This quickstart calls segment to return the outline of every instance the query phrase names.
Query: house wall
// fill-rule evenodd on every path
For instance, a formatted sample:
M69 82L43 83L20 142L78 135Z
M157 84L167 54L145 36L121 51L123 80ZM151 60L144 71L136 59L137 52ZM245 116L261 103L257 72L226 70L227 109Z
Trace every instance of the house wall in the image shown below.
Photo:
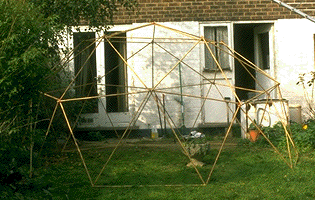
M180 127L183 124L188 127L196 126L201 123L200 107L201 103L201 98L193 98L201 96L200 75L201 71L200 60L200 45L198 40L193 40L177 31L153 25L141 28L136 28L144 24L135 24L131 25L117 25L108 31L127 31L127 64L128 62L127 72L128 98L129 112L121 112L109 113L105 111L106 98L99 99L99 112L91 114L81 114L83 118L89 119L80 124L80 127L99 129L116 128L127 128L135 115L140 114L135 126L141 129L149 129L154 126L159 128L162 119L164 125L164 115L169 115L172 121L172 126ZM172 29L187 32L193 35L199 35L199 22L171 22L162 24ZM97 76L102 76L106 73L104 69L104 52L104 44L102 41L97 48ZM165 102L166 113L163 112L163 106L156 102L156 96L150 94L148 98L147 94L150 88L154 88L159 102ZM104 77L99 81L98 90L100 95L105 95ZM185 95L183 98L183 106L181 106L180 87L181 83L184 86L181 92ZM181 75L178 68L179 59L182 59L181 66ZM151 44L153 34L155 39L155 44ZM144 109L140 108L142 103L145 103ZM187 85L195 85L192 87L184 87ZM170 127L168 120L166 127ZM175 41L174 38L180 38ZM182 108L184 115L182 117ZM180 76L182 80L180 84ZM163 91L164 95L159 90Z
M165 103L166 115L170 115L176 126L181 126L182 122L180 99L180 78L179 69L177 65L179 59L185 57L181 65L182 70L181 74L182 78L182 85L197 85L196 87L183 87L183 94L188 94L194 96L200 96L200 89L199 85L200 81L199 75L193 72L188 66L193 67L196 71L200 72L200 67L199 60L195 57L200 57L199 53L199 45L189 51L197 41L178 43L179 41L158 38L188 38L176 32L157 26L151 26L133 31L127 33L127 37L152 37L154 35L156 44L150 45L130 59L131 65L135 71L128 70L128 81L130 86L139 88L144 87L143 82L149 88L155 88L156 91L161 90L166 91L164 97ZM140 128L149 128L153 126L160 127L160 118L164 119L162 109L157 104L154 96L151 96L143 110L139 118L139 122ZM184 105L184 118L186 126L191 126L194 122L200 106L200 99L196 99L187 97L183 97ZM198 22L175 22L173 23L164 23L163 25L185 32L195 35L199 34ZM129 102L131 107L138 108L146 95L146 93L129 95L130 99ZM128 58L132 55L146 44L133 43L133 39L130 39L128 45ZM158 98L162 103L163 99L162 93L157 93ZM130 88L130 94L138 90ZM163 89L173 87L175 89ZM197 122L200 122L197 117ZM171 71L172 67L175 69ZM134 112L137 110L131 110Z
M156 22L183 21L226 21L271 20L293 18L299 18L301 17L271 0L138 0L139 3L136 12L131 11L127 11L123 9L118 9L114 18L114 24L129 24L133 23ZM298 8L310 15L315 16L315 2L312 0L304 1L306 0L286 0L285 3Z
M164 77L169 70L175 66L178 60L164 50L156 45L148 47L135 54L140 49L148 43L138 44L132 39L128 39L127 57L133 57L127 61L130 66L127 73L128 74L129 98L129 112L119 113L106 113L104 108L105 98L101 100L98 114L92 114L84 115L88 118L94 118L93 123L87 123L83 126L92 127L112 127L112 122L115 127L127 127L136 111L145 97L146 93L132 94L138 91L136 88L154 88L158 82L159 84L156 89L168 87L177 87L177 88L166 90L168 94L164 96L166 104L166 110L174 121L176 126L180 126L183 123L181 113L181 109L179 91L179 72L177 67L168 76ZM315 27L313 23L305 19L283 19L279 20L275 20L272 31L273 37L273 46L274 52L272 58L272 62L274 65L271 70L270 75L280 82L283 98L289 100L289 104L300 104L304 110L304 117L307 117L306 104L303 91L300 86L296 85L300 73L305 73L314 70L314 41ZM217 105L206 105L204 109L199 114L202 103L201 99L184 97L184 114L185 124L188 128L201 123L220 123L227 121L225 103L220 103ZM200 72L202 76L195 73L184 64L182 66L182 75L183 85L198 84L203 83L205 78L212 80L213 74L209 72L204 72L203 45L198 44L187 56L183 61L190 66L193 66L196 71ZM158 108L155 99L151 96L145 107L142 111L136 124L141 129L147 129L153 126L159 126L160 122L159 117L163 117L163 113L158 114ZM175 38L182 37L178 33L161 28L157 28L153 31L153 25L148 27L134 30L127 33L127 38L145 37L150 38L154 32L156 38L171 37ZM198 36L203 34L202 27L214 23L186 22L170 22L161 24ZM163 47L173 53L175 57L182 58L195 43L184 43L180 44L166 43L162 43ZM99 77L105 73L104 68L104 44L100 43L97 48L97 71ZM184 88L182 93L194 96L206 96L207 87L195 86L197 87ZM116 26L110 31L119 31L129 29L144 24L134 24L125 26L121 25ZM224 71L231 84L235 83L233 64L231 71ZM232 92L228 87L222 90L225 96L234 100ZM226 83L225 77L218 73L216 79L220 82ZM100 85L98 88L99 94L104 94L104 86ZM220 98L214 90L209 97L212 98ZM158 93L158 97L161 101L163 98L162 94ZM148 38L145 42L151 42ZM104 78L100 83L104 84ZM280 96L272 96L276 99ZM228 115L231 119L232 114ZM163 77L163 81L159 82Z
M307 105L304 96L304 92L302 86L296 84L299 80L299 75L303 73L308 73L315 70L314 65L314 44L315 24L309 20L303 19L280 19L275 22L275 60L276 66L275 77L280 83L283 97L288 100L290 105L299 104L302 106L303 119L308 119ZM311 87L308 87L308 93L311 94ZM309 76L305 78L309 80Z
M275 53L275 57L273 58L275 70L270 73L280 82L284 97L290 100L290 104L301 104L304 118L307 118L306 107L306 103L303 99L303 94L300 86L296 85L299 73L304 73L313 70L314 57L313 30L314 24L307 20L299 21L303 17L271 0L199 0L140 0L136 12L119 9L114 18L114 24L125 24L151 22L187 21L210 22L235 22L276 21L274 33L275 39L274 43ZM287 0L283 2L311 16L315 16L315 0Z
M281 84L282 93L283 97L289 100L289 104L301 104L305 111L306 106L301 87L296 85L299 73L308 72L314 69L314 39L315 27L313 23L305 19L291 11L269 0L237 0L233 1L227 0L216 1L212 0L180 0L140 0L136 12L119 9L113 20L115 25L111 30L125 30L149 22L156 21L176 29L198 36L203 35L202 30L203 25L226 23L232 25L236 23L274 23L272 33L274 37L273 46L274 51L272 60L273 66L270 75L276 78ZM152 47L143 50L128 61L135 71L128 69L128 84L130 93L136 92L135 87L154 87L165 74L177 62L169 54L153 45L154 53L152 55ZM100 108L99 114L88 115L96 120L91 124L85 126L96 127L112 126L112 122L118 127L126 127L144 98L145 94L131 94L129 98L129 112L123 113L106 113ZM207 119L214 122L221 121L226 121L226 114L215 118L207 110L214 111L209 106L196 118L196 113L199 113L202 100L184 97L184 117L186 126L191 127L196 120L197 124L207 122ZM203 45L198 45L184 60L205 76L203 77L196 74L192 76L189 68L183 68L184 84L199 84L203 82L205 77L210 79L214 75L203 71ZM136 125L143 130L160 124L157 104L151 96ZM169 94L164 97L166 102L166 109L174 120L176 125L181 125L182 121L180 101L178 95ZM315 15L315 1L286 0L286 3L295 6L310 15ZM178 85L179 77L178 69L176 69L160 83L158 87ZM127 37L152 36L152 26L141 30L135 30L127 33ZM177 49L177 56L182 56L189 46L185 45L176 45L169 44L164 47L170 49ZM206 88L197 87L183 92L202 97L205 93ZM131 43L127 48L128 57L134 54L139 48L139 44ZM227 78L233 85L235 81L233 64L231 71L226 71ZM177 34L161 30L154 32L161 37L165 37ZM102 65L98 67L98 74L105 73ZM171 93L179 93L178 88L167 91ZM226 95L233 99L232 91L227 91ZM231 46L233 49L233 28L231 34ZM162 95L158 93L158 98L163 99ZM111 122L108 117L115 120ZM223 79L225 77L216 77Z

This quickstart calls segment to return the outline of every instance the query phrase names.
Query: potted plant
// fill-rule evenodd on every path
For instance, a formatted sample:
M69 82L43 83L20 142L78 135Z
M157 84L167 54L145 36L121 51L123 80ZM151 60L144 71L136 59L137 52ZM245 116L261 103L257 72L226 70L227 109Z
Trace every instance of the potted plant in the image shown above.
M256 124L256 123L255 119L250 125L248 129L248 132L250 137L250 141L252 142L256 142L258 138L260 133L259 132L258 128L260 128L260 126Z

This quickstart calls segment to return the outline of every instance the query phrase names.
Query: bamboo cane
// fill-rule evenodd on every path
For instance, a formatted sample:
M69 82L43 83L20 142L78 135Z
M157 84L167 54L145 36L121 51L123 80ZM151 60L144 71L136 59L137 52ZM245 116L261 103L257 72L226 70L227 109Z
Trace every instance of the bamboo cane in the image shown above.
M238 106L236 112L234 114L230 124L228 128L224 138L221 144L221 146L217 155L215 161L213 165L206 181L206 184L208 184L213 173L215 167L220 156L224 146L227 138L232 128L233 123L235 120L237 116L237 113L240 108L240 106Z
M177 141L182 149L182 150L184 153L186 155L193 164L193 166L199 177L202 182L203 185L206 185L206 183L203 178L198 169L194 163L195 162L192 162L192 158L187 150L184 146L182 142L174 129L170 122L168 118L166 118L167 121ZM156 99L156 102L159 107L163 107L163 105L161 103L160 99Z
M126 130L124 131L123 135L122 135L114 149L105 163L102 168L100 172L96 178L94 182L94 184L96 184L102 174L109 162L112 158L114 154L120 145L122 141L122 140L126 135L130 127L134 125L138 119L140 114L141 113L149 98L151 94L149 91L144 99L143 98L142 104L139 108L137 112L134 115Z
M81 151L74 135L73 130L71 126L66 113L62 103L60 102L59 104L63 114L68 127L75 144L77 150L80 156L82 163L84 167L89 180L93 188L94 184L91 177L85 161L83 155Z

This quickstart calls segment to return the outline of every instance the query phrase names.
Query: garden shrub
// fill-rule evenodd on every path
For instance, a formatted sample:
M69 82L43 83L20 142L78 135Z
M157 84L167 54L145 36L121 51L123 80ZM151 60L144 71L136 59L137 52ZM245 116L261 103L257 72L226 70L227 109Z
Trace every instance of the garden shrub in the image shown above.
M110 1L97 0L89 1L94 6L86 6L86 1L70 1L58 0L54 1L38 0L16 0L12 1L0 0L0 75L0 88L1 92L0 115L0 187L2 190L4 182L11 174L18 174L24 181L29 175L30 152L33 151L34 160L42 146L49 121L56 102L41 98L44 92L62 88L60 84L68 86L62 73L65 67L60 56L61 52L66 53L66 49L60 49L64 41L64 34L68 27L81 24L83 17L91 27L103 27L107 28L117 7L122 6L131 10L136 4L135 0ZM8 184L4 192L0 190L0 198L11 199L25 199L14 191L18 189L14 186L19 181ZM53 135L55 139L60 136L60 132L64 131L65 125L63 116L58 112L53 121L59 123L52 128L57 134ZM54 140L45 143L46 152L50 153L54 146ZM72 113L77 113L73 105L67 104L73 108L71 112L67 109L72 124L72 116L77 117Z
M24 199L24 193L36 190L41 194L44 194L43 199L49 199L49 194L47 194L47 184L37 183L37 179L41 179L40 178L37 172L38 167L43 166L45 160L42 156L55 156L55 146L51 143L47 142L42 150L46 130L36 129L32 131L21 128L16 128L14 129L9 129L1 132L0 149L0 198L9 199ZM32 166L32 171L29 170ZM31 156L32 158L32 165L31 162Z
M295 126L290 129L292 129L292 133L293 139L297 147L300 151L301 152L308 152L315 149L315 121L313 120L309 120L304 128L303 129L301 125L295 125Z
M83 139L89 141L101 141L105 139L105 137L101 132L97 131L92 131L94 132L89 132L85 135Z
M287 128L289 131L295 144L295 145L300 152L308 152L315 149L315 121L313 120L309 120L307 124L307 128L303 130L303 126L300 124L295 123L291 123ZM285 131L281 123L280 122L271 127L263 127L262 130L266 136L273 144L274 145L279 148L282 149L286 148L286 144L287 140L286 141ZM262 136L260 136L258 140L254 143L251 143L251 145L259 146L263 147L267 147L269 146L269 142Z
M203 162L208 160L207 159L206 157L211 153L210 138L206 136L205 137L195 138L188 139L185 143L184 141L184 146L191 157L192 157L198 160Z
M262 130L266 136L275 146L279 147L282 142L285 141L285 132L283 127L281 123L279 122L272 127L263 127ZM258 143L260 143L264 145L269 145L269 143L265 138L261 136L259 140L258 139Z

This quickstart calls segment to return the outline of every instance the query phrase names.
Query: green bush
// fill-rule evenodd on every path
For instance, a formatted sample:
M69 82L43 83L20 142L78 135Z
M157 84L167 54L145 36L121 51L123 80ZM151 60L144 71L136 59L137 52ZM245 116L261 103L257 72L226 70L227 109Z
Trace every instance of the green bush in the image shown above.
M85 133L83 137L81 136L80 140L81 139L88 141L101 141L105 139L105 137L101 132L97 131L93 131L91 132Z
M188 140L184 143L184 146L189 154L196 159L200 161L206 160L205 159L205 157L209 154L211 149L210 142L210 138L206 136L207 137L196 138L192 138Z
M290 124L287 128L287 129L291 135L293 141L300 152L307 152L311 151L315 149L315 122L314 120L310 120L307 124L307 128L303 129L301 124L293 123ZM285 131L281 123L277 123L272 127L263 127L262 130L266 136L272 143L275 146L281 149L286 148L286 144L287 140L285 135ZM263 147L267 147L269 146L269 142L262 136L260 136L258 140L254 143L251 143L251 145L259 146Z
M275 146L279 147L285 140L285 132L283 127L281 123L279 122L272 127L263 127L262 130L266 136ZM269 142L263 137L260 137L259 141L258 139L258 143L260 142L261 144L266 145L268 144L269 146Z
M232 134L234 137L241 138L241 130L242 132L241 127L239 124L234 124L232 127Z
M292 131L293 139L298 149L302 152L308 152L314 150L315 146L315 122L314 120L310 120L307 124L307 128L305 129L302 128L301 125L296 125L290 129L292 129Z

